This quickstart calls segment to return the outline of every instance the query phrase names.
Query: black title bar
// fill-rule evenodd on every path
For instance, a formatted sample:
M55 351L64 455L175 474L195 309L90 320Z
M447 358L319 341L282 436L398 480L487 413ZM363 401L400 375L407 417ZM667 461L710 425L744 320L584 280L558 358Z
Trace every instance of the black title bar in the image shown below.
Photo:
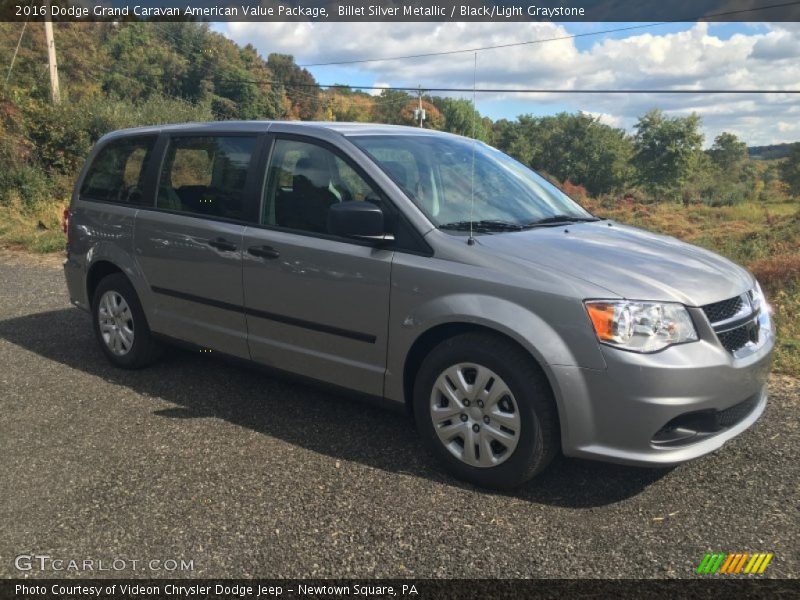
M0 0L0 21L42 21L48 18L54 21L73 22L145 20L158 21L276 21L346 22L369 21L498 22L693 22L697 21L786 22L800 22L800 0L702 0L673 2L661 0L330 0L52 0Z
M14 579L0 580L0 599L32 599L51 600L92 598L106 600L155 598L270 600L309 598L335 600L342 599L447 600L543 599L556 600L590 598L640 599L685 598L734 598L739 597L776 599L794 597L800 590L800 580L780 580L731 577L723 580L716 575L712 578L700 578L688 580L560 580L556 579L496 580L416 580L412 579L388 580L277 579L221 580L191 579L172 580L70 579Z

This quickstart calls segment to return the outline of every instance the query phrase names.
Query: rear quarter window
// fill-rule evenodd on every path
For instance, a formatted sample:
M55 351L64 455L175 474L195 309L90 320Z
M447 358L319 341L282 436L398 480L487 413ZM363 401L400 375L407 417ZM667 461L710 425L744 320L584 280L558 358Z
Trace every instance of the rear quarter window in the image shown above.
M80 193L81 198L117 203L139 205L148 204L143 195L144 178L156 140L156 136L123 138L109 142L99 151L89 168L81 186Z

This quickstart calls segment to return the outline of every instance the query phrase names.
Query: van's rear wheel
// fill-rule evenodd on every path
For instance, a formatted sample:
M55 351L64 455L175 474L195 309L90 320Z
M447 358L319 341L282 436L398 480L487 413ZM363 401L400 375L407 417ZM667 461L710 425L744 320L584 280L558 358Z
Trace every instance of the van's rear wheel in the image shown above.
M468 333L446 340L431 351L424 361L416 379L414 394L414 412L418 428L426 443L445 466L458 477L482 486L501 488L510 488L520 485L544 469L558 450L559 440L557 415L552 393L544 375L529 355L512 343L498 336L478 333Z
M153 338L137 295L132 285L126 277L120 273L114 273L102 279L95 290L92 305L92 314L95 333L102 350L111 363L121 368L136 369L149 365L161 355L161 347Z

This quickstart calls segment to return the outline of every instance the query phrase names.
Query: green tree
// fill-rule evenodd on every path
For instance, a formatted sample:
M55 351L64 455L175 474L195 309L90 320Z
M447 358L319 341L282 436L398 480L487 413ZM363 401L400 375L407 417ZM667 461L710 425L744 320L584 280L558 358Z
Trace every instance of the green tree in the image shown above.
M373 99L370 95L360 92L354 91L350 88L345 86L337 86L326 91L323 96L323 101L325 108L325 114L321 117L327 120L351 122L367 122L371 120L373 111Z
M740 167L744 161L748 158L747 144L739 139L736 135L727 132L723 132L715 138L714 143L708 152L714 164L720 168L723 172L729 173Z
M375 122L390 124L402 124L401 109L411 100L411 96L403 91L384 89L374 101L374 113L373 118Z
M693 176L700 159L703 136L699 131L700 117L694 113L686 117L667 117L661 110L652 110L639 119L635 127L633 163L637 170L637 177L640 184L657 199L679 199L681 192Z
M516 121L510 121L506 119L501 119L494 122L492 133L492 142L494 146L524 163L530 165L530 160L534 153L533 140L526 135L532 128L532 122L534 118L529 115L520 115Z
M295 64L293 56L283 54L273 53L268 56L267 64L277 82L285 88L285 93L292 105L293 112L292 117L307 120L314 119L322 106L321 93L316 81L309 71L301 68Z
M555 116L537 117L522 114L516 122L500 121L495 124L494 141L498 147L533 168L548 174L561 182L568 180L572 183L583 185L593 195L622 191L631 178L630 160L633 152L631 141L624 131L603 124L596 118L584 113L573 114L561 113Z
M155 37L165 44L177 55L183 58L185 65L183 75L178 82L177 96L192 102L205 102L213 92L212 78L215 71L229 61L236 62L238 51L222 36L210 32L208 24L189 22L161 22L146 24L153 29Z
M485 141L489 139L489 132L486 128L482 115L473 107L472 101L461 98L446 98L436 97L431 100L441 114L444 121L443 130L449 132Z
M692 176L690 184L685 190L686 201L690 201L692 197L701 199L712 205L730 205L757 198L763 185L760 181L760 175L749 158L746 144L733 134L724 131L715 138L714 144L705 154L698 163L696 171L705 171ZM705 185L697 185L697 181L704 181Z
M786 159L781 165L780 170L781 178L788 187L791 194L795 196L800 196L800 142L793 144Z
M188 70L188 61L157 37L157 30L151 28L149 23L133 23L122 26L118 33L108 39L106 49L114 68L104 74L104 89L108 94L133 100L143 100L153 94L180 95L182 91L182 82Z

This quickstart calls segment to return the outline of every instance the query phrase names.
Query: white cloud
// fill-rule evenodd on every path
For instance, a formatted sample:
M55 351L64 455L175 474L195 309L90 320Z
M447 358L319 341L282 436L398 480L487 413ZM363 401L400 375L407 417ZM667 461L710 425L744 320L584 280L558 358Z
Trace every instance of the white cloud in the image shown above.
M374 88L387 88L392 87L391 84L384 82L375 82L373 85ZM366 92L373 96L377 96L381 94L381 89L371 89Z
M587 111L585 110L581 112L590 116L596 119L601 123L614 127L623 127L623 119L619 116L606 113Z
M657 28L639 32L622 39L602 39L587 49L581 49L570 39L487 51L478 53L477 77L478 87L574 89L599 88L645 89L660 88L699 89L800 89L800 27L795 24L776 24L760 30L746 28L726 39L718 38L706 23L699 23L684 31L659 35ZM550 23L232 23L222 26L226 34L239 43L252 43L264 54L275 51L294 54L299 64L425 53L550 38L570 35L566 26ZM722 130L733 131L753 145L797 140L798 129L790 126L800 118L800 95L647 95L498 94L493 97L481 96L480 100L530 102L533 111L567 107L603 116L604 122L630 127L647 109L658 107L676 115L695 111L703 117L708 143ZM347 67L375 81L391 81L398 86L471 87L473 79L473 53L359 64Z

